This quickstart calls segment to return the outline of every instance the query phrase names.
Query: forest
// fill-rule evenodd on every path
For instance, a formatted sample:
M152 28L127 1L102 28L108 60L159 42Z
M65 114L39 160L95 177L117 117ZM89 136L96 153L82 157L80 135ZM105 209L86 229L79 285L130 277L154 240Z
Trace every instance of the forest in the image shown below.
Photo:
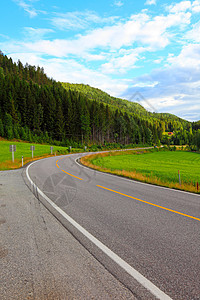
M159 143L181 145L185 144L189 145L194 149L200 149L200 121L192 123L170 114L161 114L148 112L141 105L123 99L115 98L100 90L83 84L74 84L57 82L45 74L44 69L38 66L24 65L19 61L16 63L5 55L0 50L0 136L10 140L14 138L32 142L47 143L52 143L61 145L80 144L90 145L94 144L103 145L111 143L117 143L122 145L135 144L161 144ZM174 132L171 137L164 133L169 132Z

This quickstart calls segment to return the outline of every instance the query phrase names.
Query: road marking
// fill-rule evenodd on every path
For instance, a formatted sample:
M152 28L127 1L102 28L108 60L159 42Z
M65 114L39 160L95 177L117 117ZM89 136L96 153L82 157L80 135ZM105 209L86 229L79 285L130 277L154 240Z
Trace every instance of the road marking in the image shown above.
M98 185L96 185L97 187L110 191L114 193L119 194L126 197L131 198L135 200L139 201L152 206L160 208L164 210L172 212L195 220L200 221L200 218L199 218L189 215L173 210L156 204L140 199L137 198L129 195L125 194L122 193L105 187ZM83 179L69 173L64 170L61 171L65 173L79 180L83 180ZM56 165L59 169L59 167L57 163L59 160L56 161ZM61 159L63 159L62 157Z
M151 188L151 187L159 189L164 189L169 191L169 190L174 192L187 194L191 196L200 197L200 195L194 193L181 190L178 190L162 186L160 186L148 183L137 181L133 179L131 179L124 177L113 174L100 171L87 167L79 162L80 158L82 158L82 156L79 156L76 160L75 158L75 163L81 167L91 171L99 172L101 174L108 175L106 176L111 176L116 178L117 177L121 179L122 180L128 181L130 182L134 182L135 184L146 185ZM103 153L101 152L96 152L99 153ZM90 154L92 154L91 152Z
M63 172L69 175L70 176L80 180L84 180L83 179L69 173L64 170L60 170ZM59 168L60 168L58 164L58 161L64 158L65 157L62 158L57 160L56 162L56 166Z
M171 209L164 207L161 206L144 200L125 194L122 193L105 187L98 185L97 186L97 187L102 188L102 189L110 191L114 193L122 195L126 197L131 198L138 201L143 202L143 203L151 205L162 209L165 210L181 215L189 218L194 219L198 221L200 221L200 218L194 217L190 215L185 214Z
M29 175L28 171L31 166L36 163L37 163L37 161L32 163L26 168L26 175L34 191L37 187L37 193L39 193L47 202L49 204L63 217L78 230L94 244L104 253L123 269L131 276L136 280L151 293L157 298L161 300L172 300L169 296L162 291L150 281L137 271L111 250L86 230L68 215L52 201L34 184Z
M83 179L69 173L64 170L61 171L71 176L77 178L75 179L83 180Z
M59 169L60 167L58 166L58 162L59 160L56 161L56 165Z

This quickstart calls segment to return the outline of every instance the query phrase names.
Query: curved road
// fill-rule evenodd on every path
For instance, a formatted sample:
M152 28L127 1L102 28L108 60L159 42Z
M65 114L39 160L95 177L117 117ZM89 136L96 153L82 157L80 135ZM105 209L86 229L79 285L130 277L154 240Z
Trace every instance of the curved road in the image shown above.
M200 196L188 193L141 183L88 169L76 162L80 154L45 159L35 162L28 167L27 174L34 183L34 191L39 195L36 186L65 213L56 212L55 215L98 260L139 299L152 299L156 298L165 299L200 299ZM95 242L88 238L70 223L65 220L65 214L70 217L92 236ZM98 243L107 250L99 249Z

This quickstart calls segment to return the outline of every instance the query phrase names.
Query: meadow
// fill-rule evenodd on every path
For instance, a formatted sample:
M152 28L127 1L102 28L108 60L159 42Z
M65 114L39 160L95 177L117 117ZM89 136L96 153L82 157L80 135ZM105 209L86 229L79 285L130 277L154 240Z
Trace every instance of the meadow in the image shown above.
M193 192L197 192L197 182L200 182L200 154L183 151L157 151L134 151L126 153L125 152L121 152L93 155L88 157L82 158L82 163L88 166L104 172L108 172L141 181L155 184L173 188L181 189ZM178 171L180 171L181 181L181 186L179 183Z
M0 140L0 170L14 169L17 168L21 167L22 163L22 155L24 160L24 164L35 159L51 156L51 154L50 145L48 145L29 143L24 142L12 141ZM68 153L68 148L59 146L53 146L52 144L53 148L53 155L57 154L57 155L61 154L65 154ZM12 160L12 154L9 150L9 145L16 145L16 152L14 153L14 157L15 159L13 164ZM30 150L30 146L33 146L31 145L35 146L34 157L34 159L32 159L32 151Z

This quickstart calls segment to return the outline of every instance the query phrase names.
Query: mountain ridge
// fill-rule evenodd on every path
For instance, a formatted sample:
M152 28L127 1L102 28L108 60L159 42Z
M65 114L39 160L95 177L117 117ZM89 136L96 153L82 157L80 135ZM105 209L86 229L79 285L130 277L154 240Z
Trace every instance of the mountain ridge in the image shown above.
M57 82L46 75L43 68L33 66L26 64L24 65L19 61L15 63L0 51L0 136L9 139L15 138L29 141L37 142L58 143L63 145L82 144L100 144L117 143L122 145L133 144L159 144L159 142L177 144L188 144L195 145L200 127L198 122L194 124L172 115L151 113L147 111L139 104L118 98L112 97L99 89L93 88L88 85L74 84ZM166 140L164 133L169 131L174 133L170 140Z

